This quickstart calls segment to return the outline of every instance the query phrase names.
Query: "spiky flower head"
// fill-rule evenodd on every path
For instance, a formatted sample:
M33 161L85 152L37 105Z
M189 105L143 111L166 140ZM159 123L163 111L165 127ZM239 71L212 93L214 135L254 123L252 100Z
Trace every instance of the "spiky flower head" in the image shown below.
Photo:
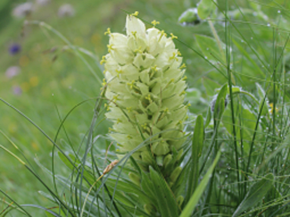
M152 141L149 146L143 147L133 154L134 159L138 162L146 169L150 164L150 160L158 158L157 163L161 166L165 157L180 149L184 141L183 124L187 116L187 105L184 105L184 97L186 85L185 80L183 76L185 71L180 52L176 48L173 40L177 37L172 34L169 36L155 27L160 22L152 21L153 27L146 30L145 24L141 20L136 17L137 13L135 13L126 17L126 34L112 33L109 28L105 34L109 34L108 54L103 57L101 63L105 63L105 79L103 85L107 87L105 96L108 100L106 106L108 111L106 117L114 122L111 135L119 145L120 152L125 153L134 149L146 139L150 137Z

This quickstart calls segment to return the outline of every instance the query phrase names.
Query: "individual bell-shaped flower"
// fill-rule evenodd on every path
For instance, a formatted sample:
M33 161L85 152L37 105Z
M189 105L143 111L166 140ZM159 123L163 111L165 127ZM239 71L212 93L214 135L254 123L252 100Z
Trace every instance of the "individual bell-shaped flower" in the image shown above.
M152 21L153 27L146 30L145 24L141 20L137 18L135 14L127 16L126 23L126 34L112 33L109 28L106 33L110 36L108 47L108 53L103 57L101 63L105 63L104 68L105 80L103 84L106 88L105 96L109 100L106 104L107 110L106 116L113 122L111 136L119 145L119 149L122 154L131 151L139 145L146 139L150 140L148 145L141 148L132 155L136 161L141 165L143 169L148 171L151 159L158 161L158 165L162 166L164 158L168 160L173 151L177 152L181 149L184 139L183 124L187 117L188 106L184 104L184 97L186 84L184 75L185 71L180 52L176 49L173 39L178 38L172 34L168 37L166 33L155 28L157 21Z

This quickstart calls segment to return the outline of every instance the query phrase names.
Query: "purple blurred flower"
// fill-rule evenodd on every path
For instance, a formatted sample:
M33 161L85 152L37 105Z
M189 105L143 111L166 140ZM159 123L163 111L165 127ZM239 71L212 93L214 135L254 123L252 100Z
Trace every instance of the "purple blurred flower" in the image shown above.
M7 78L11 78L19 74L21 71L20 67L16 66L12 66L10 67L6 70L5 74Z
M10 45L9 49L9 53L12 55L15 55L21 51L21 45L16 43L12 43L14 44Z
M21 95L22 94L22 90L20 86L13 86L13 93L16 95Z

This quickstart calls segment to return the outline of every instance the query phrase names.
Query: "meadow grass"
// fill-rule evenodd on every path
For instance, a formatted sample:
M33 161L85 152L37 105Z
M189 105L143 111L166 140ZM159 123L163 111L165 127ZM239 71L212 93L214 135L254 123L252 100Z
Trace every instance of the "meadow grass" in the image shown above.
M0 215L15 216L29 216L24 209L32 216L90 216L123 216L148 215L135 200L138 194L144 195L131 183L126 174L134 169L124 164L132 160L130 152L102 179L96 182L107 165L116 158L115 146L107 135L110 124L104 117L103 97L100 93L103 67L99 64L100 57L106 53L107 38L103 34L108 27L117 32L123 32L126 12L140 11L139 17L149 23L154 19L162 22L159 27L178 36L176 43L182 54L187 67L188 86L187 99L191 104L189 118L186 128L189 136L184 147L186 151L179 182L183 187L184 201L180 208L184 211L181 216L286 216L289 212L289 134L289 92L288 86L289 76L288 27L290 4L283 0L269 1L225 1L217 1L214 13L200 24L184 26L178 24L177 19L187 8L194 7L197 1L109 1L70 1L77 11L75 17L59 19L55 14L61 2L54 2L32 14L26 23L4 14L3 19L9 23L0 25L1 37L1 72L12 65L20 65L22 72L16 77L8 80L2 72L0 79L1 112L0 116L1 144L0 184L1 195ZM22 52L11 57L7 51L9 42L21 42ZM20 86L23 91L21 95L13 95L12 86ZM15 4L3 0L2 7L11 9ZM19 204L35 204L23 206L23 210L9 212ZM202 140L200 156L193 146ZM205 127L204 138L195 137L200 134L201 125ZM85 48L91 55L86 55L79 47ZM136 195L123 195L132 190ZM145 146L149 141L144 141L138 148ZM215 104L212 97L217 94ZM45 21L44 26L38 21Z

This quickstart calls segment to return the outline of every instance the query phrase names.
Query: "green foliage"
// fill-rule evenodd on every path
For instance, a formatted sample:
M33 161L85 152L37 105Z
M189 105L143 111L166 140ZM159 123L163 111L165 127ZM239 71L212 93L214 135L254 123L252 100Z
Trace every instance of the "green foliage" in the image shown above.
M196 42L201 50L204 56L208 59L215 62L222 62L224 65L225 61L222 57L221 59L221 53L223 53L225 49L225 44L222 42L218 42L213 38L207 36L199 35L195 35L196 39Z
M197 9L195 8L190 8L188 9L182 13L182 14L179 18L178 20L180 24L181 23L194 24L196 23L197 25L199 21L199 18L197 14Z
M192 141L192 145L191 150L192 148L191 161L191 172L189 176L190 177L192 177L187 180L189 181L188 186L188 191L186 201L187 202L189 198L193 193L196 189L198 184L199 170L199 159L201 155L204 141L204 129L203 116L199 115L196 120L193 137Z
M198 202L206 187L209 181L212 176L213 171L220 157L221 153L219 152L216 157L213 163L210 167L197 188L184 209L181 214L180 217L189 217L193 211Z
M254 206L261 201L271 188L274 180L274 175L272 174L268 174L259 181L251 186L245 197L238 207L235 211L233 215L233 217L236 217L241 215L243 211L244 211Z
M198 14L201 19L205 19L209 17L214 11L216 8L214 0L201 0L198 5Z
M151 201L152 205L157 206L161 216L178 216L179 211L177 202L168 185L158 172L156 172L151 166L150 171L150 177L149 179L149 174L147 175L144 174L142 177L142 189L146 192L147 192L151 195L152 199ZM151 212L149 213L153 216L156 216Z
M269 217L289 215L289 160L290 156L289 139L289 78L289 18L290 2L283 0L248 1L210 0L177 2L172 0L122 2L115 0L109 2L99 1L69 1L76 8L76 16L61 19L54 15L62 3L55 1L45 7L39 7L27 18L28 22L22 27L24 19L17 19L10 16L12 8L23 1L4 1L0 2L1 32L1 68L2 73L11 65L20 65L22 73L9 79L4 73L0 74L0 134L1 175L0 180L0 216L55 216L59 217L122 216L257 216ZM112 32L123 32L124 17L136 10L140 12L139 16L148 28L153 26L149 23L155 19L161 23L156 28L164 29L168 38L171 32L179 38L174 40L186 63L187 89L184 93L186 103L190 103L188 116L180 130L180 146L172 147L166 156L155 156L151 151L152 139L161 142L162 135L172 135L172 129L167 129L144 136L132 150L120 152L116 149L120 146L109 137L110 122L106 121L104 104L110 102L100 90L104 68L99 64L102 54L106 53L108 41L102 34L109 26ZM15 56L7 55L7 49L13 41L21 43L22 51ZM140 149L147 151L142 157L146 162L147 171L142 163L136 160ZM22 88L22 95L13 95L13 85ZM172 117L179 118L175 110L171 110ZM123 126L122 130L128 132L133 130ZM141 125L135 129L139 133ZM18 40L21 32L24 37Z

